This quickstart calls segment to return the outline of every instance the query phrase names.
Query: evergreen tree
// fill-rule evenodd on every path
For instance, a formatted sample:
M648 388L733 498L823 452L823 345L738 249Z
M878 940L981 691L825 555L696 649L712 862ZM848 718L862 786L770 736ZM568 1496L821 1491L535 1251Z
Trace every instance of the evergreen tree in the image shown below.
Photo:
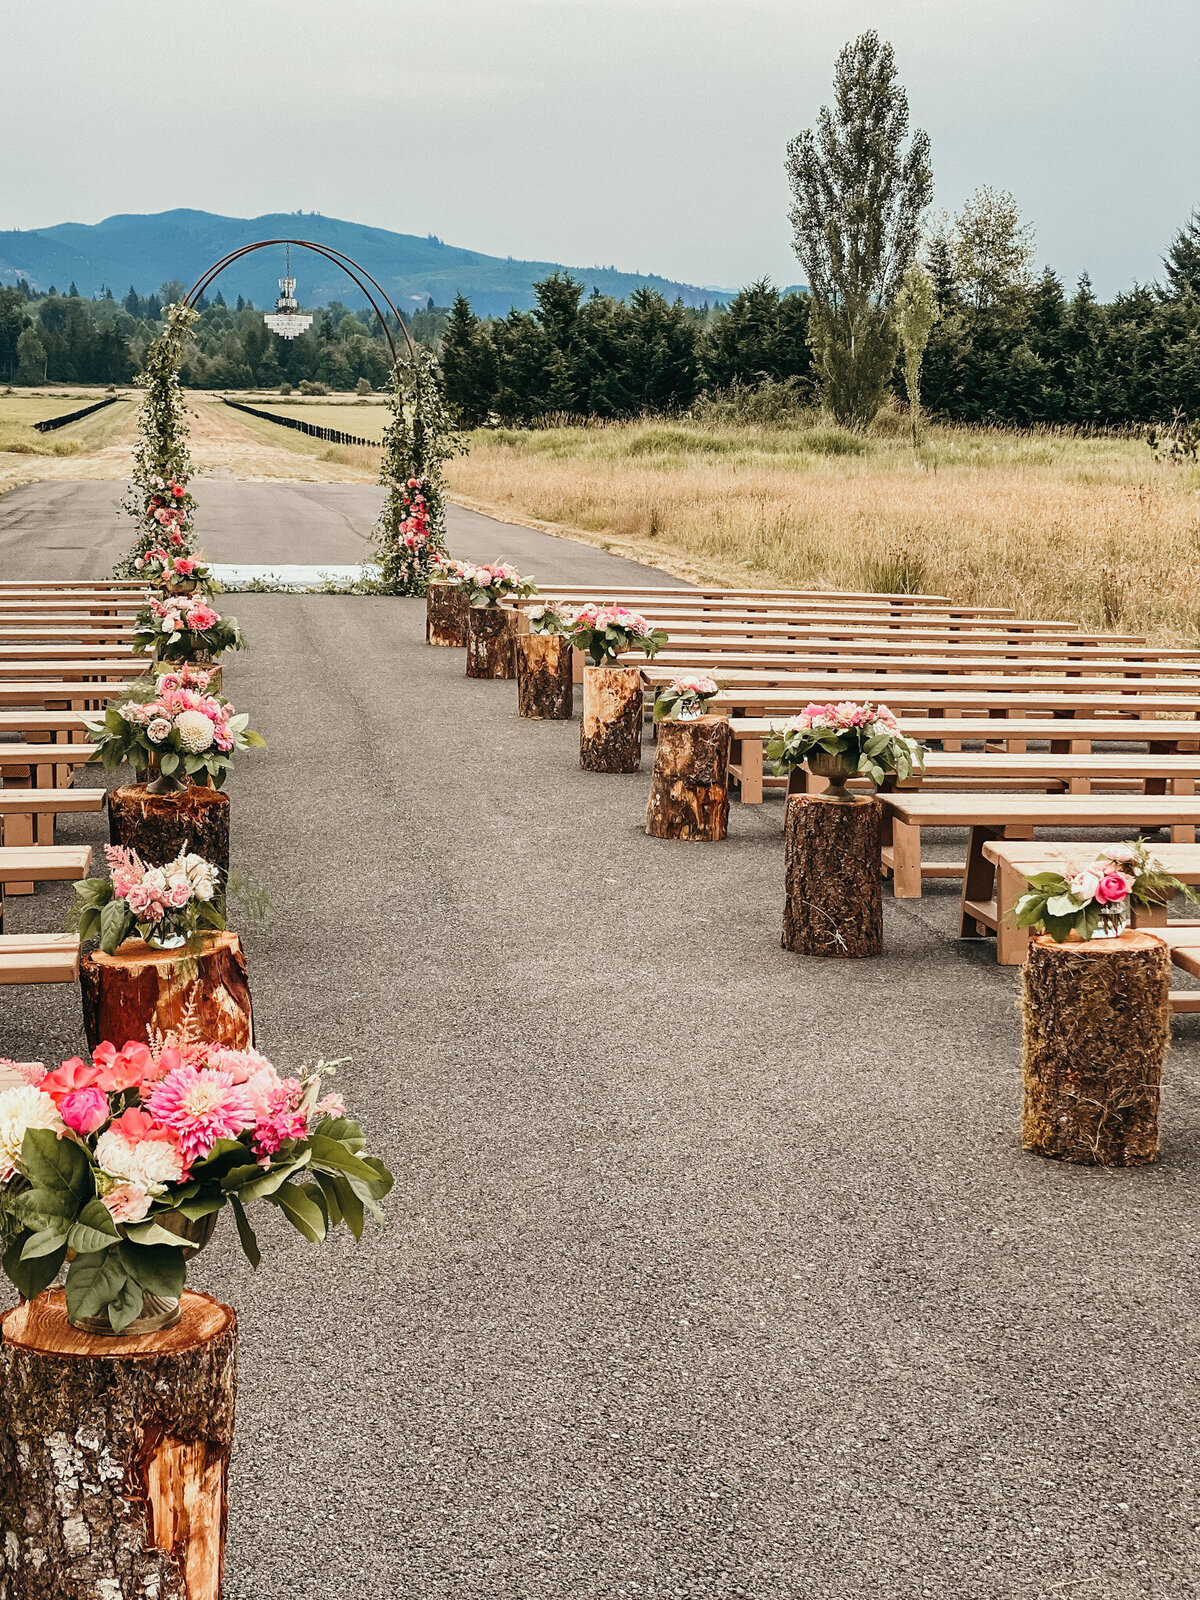
M38 385L46 380L46 350L34 327L30 325L24 328L16 342L17 373L15 382L26 385Z
M935 287L931 277L920 264L914 261L908 268L896 302L896 323L903 354L904 379L909 402L913 441L917 443L921 412L920 379L922 362L931 331L939 316Z
M1168 293L1176 298L1188 293L1200 296L1200 210L1195 210L1175 237L1164 260L1166 271Z
M495 351L482 323L474 314L465 296L459 294L454 301L441 343L439 354L447 400L463 427L472 428L484 425L491 411L497 383L497 365Z
M699 343L703 370L708 385L725 389L735 383L755 385L765 380L782 381L796 377L808 377L811 372L811 353L808 341L809 297L799 294L782 295L765 277L739 292L705 330Z
M815 130L806 130L788 145L787 173L793 196L794 249L804 269L812 298L813 348L824 397L838 421L858 428L870 422L879 408L896 359L897 337L891 314L897 292L917 249L920 221L933 193L928 136L918 129L905 151L909 122L907 98L896 77L893 49L870 30L841 52L835 68L833 109L823 107Z

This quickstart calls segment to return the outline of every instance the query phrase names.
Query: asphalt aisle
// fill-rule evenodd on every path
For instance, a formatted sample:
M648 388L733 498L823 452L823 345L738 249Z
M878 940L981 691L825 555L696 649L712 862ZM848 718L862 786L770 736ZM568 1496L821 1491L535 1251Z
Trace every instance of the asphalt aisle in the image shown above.
M312 1248L262 1207L263 1268L252 1275L227 1230L191 1267L191 1280L239 1307L241 1387L229 1534L228 1600L469 1600L743 1594L762 1600L1184 1596L1196 1593L1197 1031L1184 1023L1169 1061L1162 1163L1129 1174L1068 1169L1021 1154L1016 975L952 941L951 893L886 906L886 952L877 962L807 963L778 948L783 882L778 807L734 808L730 841L716 847L649 840L641 830L649 775L598 777L577 770L577 725L522 723L511 684L466 682L460 653L426 648L421 603L319 596L238 596L252 648L232 662L228 690L271 746L241 761L232 781L235 858L276 902L271 919L245 929L261 1044L279 1066L349 1054L341 1088L397 1176L386 1235ZM79 1047L76 997L50 988L0 992L0 1054L70 1053ZM617 580L604 554L518 530L534 573L566 560L582 581ZM76 557L4 542L8 497L0 501L2 576L74 571ZM237 506L204 545L223 559L258 559ZM12 928L52 927L62 893L12 903ZM62 833L99 842L98 818L80 818ZM507 533L463 527L497 548ZM295 560L315 557L297 524Z

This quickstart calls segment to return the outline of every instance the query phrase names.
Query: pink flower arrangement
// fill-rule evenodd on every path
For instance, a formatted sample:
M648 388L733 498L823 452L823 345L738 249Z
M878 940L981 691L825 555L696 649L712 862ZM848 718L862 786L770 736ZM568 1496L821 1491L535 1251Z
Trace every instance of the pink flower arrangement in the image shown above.
M708 703L719 691L719 684L712 677L701 675L686 675L674 678L656 697L654 709L654 720L693 720L707 713Z
M475 608L482 608L513 596L526 597L537 592L535 584L522 576L513 566L503 563L472 565L462 567L461 579L468 592L469 604Z
M151 690L141 689L86 723L98 748L92 758L109 770L128 760L139 774L152 767L157 777L181 787L194 779L210 778L220 787L232 753L265 742L248 728L249 714L238 714L227 699L209 692L210 674L187 664L158 675Z
M105 846L110 878L89 880L76 885L76 923L82 940L97 939L105 953L112 953L134 930L149 943L163 948L197 942L202 932L222 929L226 925L216 903L220 874L216 867L197 855L183 853L163 867L147 867L134 851L122 847ZM122 914L113 917L107 908L115 905Z
M619 655L632 649L640 650L651 659L667 641L668 636L663 630L655 629L647 619L619 604L605 606L589 603L580 608L574 615L568 631L573 643L584 651L595 665L615 663Z
M235 618L222 616L206 602L189 595L168 592L165 599L152 597L139 615L134 631L135 649L160 661L186 660L198 656L215 657L227 650L244 648L245 641Z
M767 743L766 752L779 774L785 774L819 754L837 757L847 774L861 776L879 787L889 775L905 781L924 770L924 746L904 734L894 714L886 705L849 701L837 703L810 703Z
M147 1101L147 1108L151 1116L175 1133L186 1168L207 1155L218 1139L233 1139L255 1121L246 1093L235 1085L230 1074L187 1064L170 1071L152 1091Z

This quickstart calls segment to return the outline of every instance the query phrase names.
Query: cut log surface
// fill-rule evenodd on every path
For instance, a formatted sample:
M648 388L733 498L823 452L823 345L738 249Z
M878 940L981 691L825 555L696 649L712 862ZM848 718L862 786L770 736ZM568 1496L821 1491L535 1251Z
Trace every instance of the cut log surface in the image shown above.
M785 904L782 947L809 956L866 957L881 954L883 942L882 885L880 872L882 807L875 797L847 802L828 800L819 796L791 795L786 802L785 837Z
M465 647L467 640L469 606L465 589L461 586L435 580L430 582L427 592L426 625L426 639L429 644L441 647Z
M226 1530L228 1462L233 1439L237 1373L237 1327L235 1311L202 1294L184 1291L180 1322L169 1330L135 1339L92 1336L69 1327L62 1290L53 1290L8 1312L0 1326L0 1593L8 1600L220 1600Z
M253 1019L246 964L237 934L228 931L206 934L203 950L194 956L181 949L157 950L137 939L128 940L111 956L97 950L83 957L79 966L83 1014L89 1050L102 1042L147 1042L152 1033L164 1035L186 1029L193 1038L222 1044L231 1049L248 1049L253 1043Z
M514 647L516 614L506 607L490 604L485 607L468 607L468 633L466 651L466 677L484 679L511 679L515 677Z
M595 772L630 773L640 769L644 712L644 690L640 670L635 667L588 665L584 672L583 707L580 742L580 764L582 769Z
M646 832L655 838L720 841L726 837L729 806L728 793L728 769L731 739L728 719L706 715L692 721L664 720L658 724L658 738L646 822Z
M1169 1039L1169 952L1165 943L1151 934L1131 930L1114 939L1057 944L1046 935L1031 940L1023 987L1024 1033L1023 1147L1048 1157L1074 1163L1123 1167L1153 1162L1158 1155L1158 1112L1164 1059Z
M574 708L573 647L562 634L543 634L521 633L515 639L519 715L526 718L568 720L572 717Z
M199 786L152 795L143 784L118 787L109 794L110 843L134 849L147 865L163 866L185 849L220 867L222 887L229 871L230 801L226 792Z

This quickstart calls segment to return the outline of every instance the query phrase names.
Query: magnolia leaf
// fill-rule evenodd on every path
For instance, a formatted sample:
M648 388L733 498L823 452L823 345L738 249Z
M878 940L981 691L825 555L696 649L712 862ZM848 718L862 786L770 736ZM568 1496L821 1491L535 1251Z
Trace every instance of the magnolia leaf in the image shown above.
M20 1161L21 1168L34 1185L75 1195L80 1202L92 1191L89 1162L82 1149L71 1138L62 1137L50 1129L28 1129L23 1138Z
M48 1228L28 1234L24 1246L21 1251L21 1261L28 1261L63 1251L68 1247L68 1235L58 1228Z
M64 1239L60 1237L59 1248L50 1254L37 1256L26 1261L22 1259L24 1245L29 1236L23 1232L9 1244L2 1258L3 1271L25 1299L34 1299L54 1281L65 1260L67 1247Z
M107 1208L100 1199L93 1199L83 1208L68 1234L68 1246L80 1254L86 1254L104 1251L119 1239L120 1235Z
M139 1245L163 1245L176 1248L180 1245L180 1235L171 1232L154 1220L149 1220L140 1223L123 1225L124 1234L127 1239Z
M80 1208L79 1196L70 1191L36 1186L15 1195L9 1203L9 1209L26 1227L39 1228L61 1225L60 1230L64 1237Z
M114 898L101 909L99 923L100 937L99 941L101 950L107 954L113 954L128 935L133 926L134 919L125 900Z
M129 1276L147 1292L169 1298L177 1298L182 1293L186 1274L186 1266L181 1247L154 1245L145 1246L126 1241L121 1243L118 1250L121 1265Z
M285 1183L275 1194L269 1197L284 1213L303 1237L314 1243L320 1243L325 1237L327 1226L323 1208L313 1196L320 1192L312 1185Z
M96 1315L120 1294L126 1280L126 1273L116 1255L110 1250L102 1253L78 1255L69 1267L66 1282L66 1298L69 1317L73 1320Z
M142 1289L130 1279L126 1278L118 1295L109 1303L108 1310L109 1321L114 1333L120 1333L141 1314L144 1303L144 1297Z
M312 1137L310 1144L311 1158L315 1166L345 1173L366 1182L371 1182L376 1175L366 1163L337 1140L321 1132Z
M237 1196L233 1196L231 1200L240 1243L243 1251L253 1268L257 1269L260 1264L261 1256L255 1234L248 1218L244 1207Z

